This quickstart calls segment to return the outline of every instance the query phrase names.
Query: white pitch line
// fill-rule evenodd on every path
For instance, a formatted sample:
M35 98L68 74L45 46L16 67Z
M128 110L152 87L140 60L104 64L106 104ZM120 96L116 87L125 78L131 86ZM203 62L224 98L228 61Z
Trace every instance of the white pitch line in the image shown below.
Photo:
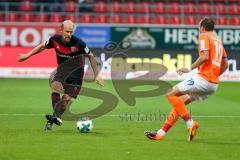
M240 115L231 116L230 114L230 116L226 115L227 116L221 115L196 115L191 117L202 118L240 118ZM12 114L6 113L0 113L0 116L43 116L46 114L32 114L16 113L10 113ZM129 117L130 115L132 116L136 115L134 113L130 113L126 115L125 114L113 115L103 115L99 117L105 116L103 117L125 117L123 116ZM144 116L144 114L140 114L140 116ZM147 116L147 113L146 114Z
M234 116L227 116L213 115L209 116L205 115L195 115L197 116L193 116L191 117L202 118L240 118L240 115Z

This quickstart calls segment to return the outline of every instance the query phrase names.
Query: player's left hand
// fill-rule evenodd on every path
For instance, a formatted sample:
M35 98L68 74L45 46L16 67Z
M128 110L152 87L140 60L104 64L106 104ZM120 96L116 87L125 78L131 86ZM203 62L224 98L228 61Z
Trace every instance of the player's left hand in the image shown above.
M22 62L29 58L28 54L19 54L19 56L18 61L21 62Z
M98 84L101 86L104 86L104 81L100 75L97 75L95 79L95 80L97 83Z
M184 67L179 69L178 68L177 73L180 75L184 74L182 73L187 73L191 71L187 68Z

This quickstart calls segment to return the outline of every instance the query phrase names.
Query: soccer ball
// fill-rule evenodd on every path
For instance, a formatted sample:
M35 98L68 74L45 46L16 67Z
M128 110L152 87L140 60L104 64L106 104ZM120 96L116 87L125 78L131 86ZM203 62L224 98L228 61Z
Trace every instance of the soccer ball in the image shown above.
M77 129L82 133L86 133L90 132L93 128L93 125L92 120L88 119L90 118L84 117L86 118L82 118L78 121L77 122Z

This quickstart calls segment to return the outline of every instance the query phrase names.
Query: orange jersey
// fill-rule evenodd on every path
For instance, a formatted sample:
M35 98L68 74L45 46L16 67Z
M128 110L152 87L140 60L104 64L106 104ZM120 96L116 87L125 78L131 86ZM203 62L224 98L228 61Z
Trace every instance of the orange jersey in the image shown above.
M207 61L200 65L198 75L210 82L213 83L217 83L219 82L220 70L223 58L227 57L226 52L221 41L221 40L218 39L213 32L204 32L206 33L201 33L199 36L199 44L198 49L199 55L203 54L203 51L209 51L209 56Z

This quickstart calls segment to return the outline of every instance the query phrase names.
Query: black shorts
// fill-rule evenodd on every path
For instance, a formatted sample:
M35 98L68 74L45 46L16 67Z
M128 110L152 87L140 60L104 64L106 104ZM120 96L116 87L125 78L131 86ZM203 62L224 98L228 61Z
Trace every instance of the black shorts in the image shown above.
M60 77L62 76L61 73L56 72L51 76L52 78L52 82L56 81L60 82L64 82L61 84L63 85L64 93L64 94L68 94L70 96L74 98L78 98L77 97L81 89L82 84L83 80L84 72L84 68L78 68L76 69L64 77Z

